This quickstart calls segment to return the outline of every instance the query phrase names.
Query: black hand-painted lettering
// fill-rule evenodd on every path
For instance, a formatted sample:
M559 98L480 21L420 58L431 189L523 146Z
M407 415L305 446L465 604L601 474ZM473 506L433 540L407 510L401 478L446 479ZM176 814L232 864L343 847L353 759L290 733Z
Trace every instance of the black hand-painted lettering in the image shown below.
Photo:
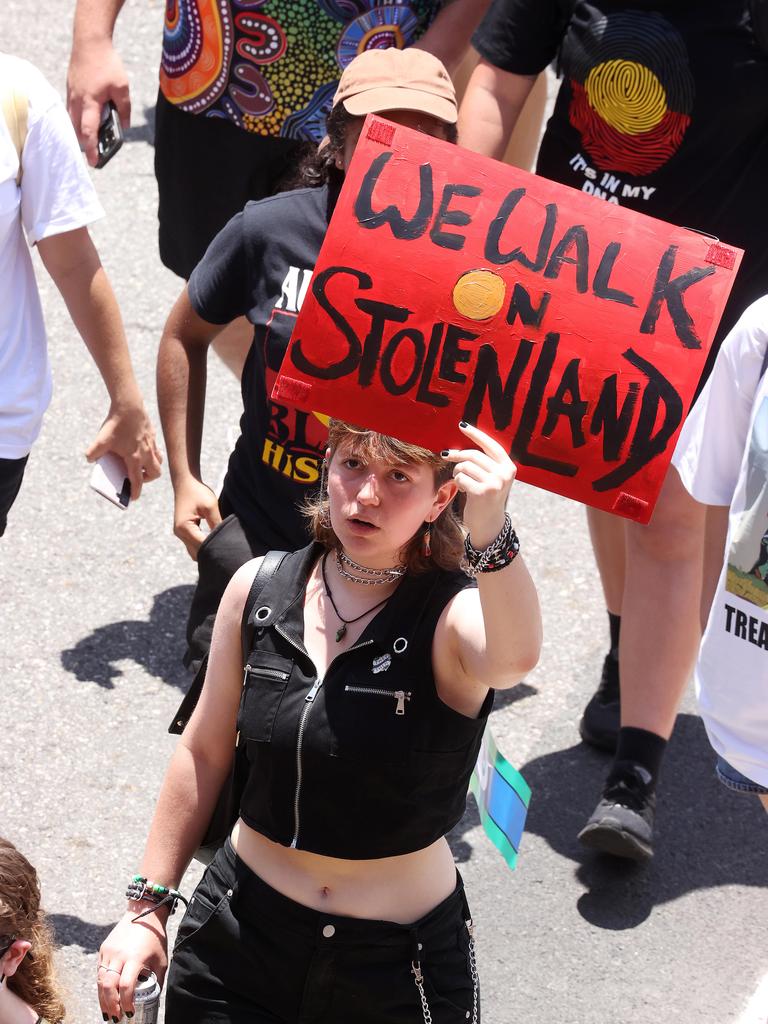
M530 258L518 247L507 253L502 253L499 248L500 239L509 217L526 191L523 187L510 192L503 202L496 217L491 223L486 240L484 252L486 259L495 264L507 264L513 262L518 262L528 269L538 273L544 268L556 226L558 213L556 204L546 204L545 222L539 240L535 257Z
M430 391L429 386L440 350L445 325L442 321L433 325L428 346L423 369L415 400L438 407L444 407L450 404L450 400L447 395Z
M529 292L517 281L514 285L512 298L507 313L506 319L508 324L513 325L518 316L523 325L539 328L551 298L551 293L545 292L540 298L538 307L534 307Z
M625 462L591 484L596 492L611 490L623 484L665 450L669 441L682 421L683 413L683 404L680 396L670 381L654 366L630 348L622 354L627 361L641 371L649 380L643 392L638 420ZM664 407L662 423L654 435L653 431L660 404Z
M466 400L462 420L474 423L479 419L486 396L491 410L494 424L497 430L505 430L511 424L517 390L521 377L527 366L534 347L532 341L521 339L512 366L503 385L500 377L497 352L491 344L481 345L471 389Z
M453 383L465 383L467 379L466 374L461 372L457 369L457 364L470 362L473 350L460 347L460 341L473 341L479 338L478 334L466 331L455 325L449 324L446 329L444 345L442 350L438 372L438 378Z
M335 380L355 371L360 361L362 347L359 338L346 318L332 303L327 293L328 284L337 275L349 275L357 280L359 288L366 290L373 286L372 278L367 273L344 267L329 267L314 278L311 287L319 307L325 311L335 326L348 343L348 352L342 359L328 366L319 366L311 362L303 352L301 339L297 338L291 343L290 353L292 362L303 374L322 380Z
M404 328L396 333L389 341L381 357L380 375L381 381L385 389L391 394L397 396L407 393L414 385L421 371L425 356L425 346L423 333L415 328ZM393 369L393 363L402 344L406 340L411 342L413 349L412 357L413 365L404 381L399 384L395 379Z
M666 303L677 337L685 348L700 349L702 344L695 331L693 320L685 306L683 299L683 293L694 284L715 273L715 267L695 267L675 278L671 278L677 252L679 246L671 245L661 258L651 296L639 330L644 334L654 334L662 304Z
M417 210L411 218L407 219L395 205L391 204L378 211L374 211L372 204L374 189L385 166L394 155L392 151L386 151L374 159L365 175L354 204L355 216L361 227L372 230L388 223L393 235L397 239L412 240L423 235L429 223L434 205L432 169L430 163L422 164L419 169L420 194Z
M356 306L371 317L371 326L364 340L359 373L359 383L361 387L367 387L372 383L378 364L383 337L384 328L387 322L403 323L407 321L411 312L407 309L376 300L362 298L355 301Z
M617 258L621 250L621 244L617 242L612 242L607 245L601 258L593 279L593 293L597 297L636 308L636 302L630 294L610 286L610 277Z
M627 393L619 411L617 390L618 374L612 374L604 380L589 428L590 435L597 436L603 431L603 461L618 461L630 429L641 385L636 382L630 382Z
M580 358L573 358L567 365L554 395L547 402L547 417L542 428L542 436L550 437L555 429L559 418L564 415L570 424L573 447L577 449L586 443L582 423L588 409L588 402L582 399L580 394L579 375Z
M515 460L524 465L538 468L569 477L575 476L578 471L578 466L552 459L530 452L529 448L542 406L545 392L557 354L560 338L559 333L549 332L545 336L536 365L533 370L530 385L510 453Z
M476 186L457 184L449 184L444 187L441 202L430 233L430 238L436 245L456 251L461 250L464 246L466 239L465 235L453 232L443 231L444 226L464 227L470 224L472 219L471 215L467 211L456 209L448 209L454 196L476 197L482 194L482 190Z
M589 242L586 230L583 225L573 225L567 229L559 243L555 247L543 274L545 278L554 279L558 278L563 264L570 264L576 267L576 288L579 293L586 293L588 289L589 251ZM575 256L567 255L571 250L575 250Z

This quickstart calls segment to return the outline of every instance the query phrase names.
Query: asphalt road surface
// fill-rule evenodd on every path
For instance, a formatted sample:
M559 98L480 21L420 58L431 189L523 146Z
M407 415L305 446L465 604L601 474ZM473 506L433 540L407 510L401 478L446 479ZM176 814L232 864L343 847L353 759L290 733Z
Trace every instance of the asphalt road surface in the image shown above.
M606 639L604 612L581 507L516 484L515 522L542 598L547 638L539 667L514 692L500 696L491 722L499 745L527 777L534 794L519 866L512 874L483 834L473 805L450 839L476 914L485 1024L654 1024L675 1020L688 1024L764 1024L768 1014L756 992L766 968L768 827L758 803L731 798L714 781L705 735L689 695L670 747L660 788L657 856L649 867L636 868L583 853L574 837L597 800L607 759L580 744L575 724L598 676ZM185 616L196 568L171 533L172 495L167 474L124 514L91 492L83 453L107 410L104 389L56 294L40 270L55 378L55 395L0 551L0 781L2 831L40 868L45 902L61 945L60 962L72 1022L100 1021L94 986L98 945L122 910L125 882L138 863L163 768L176 741L164 731L188 681L181 662ZM142 387L154 411L154 355L162 325L180 284L159 262L156 245L156 191L152 168L153 115L163 4L158 0L126 0L116 39L132 78L134 121L121 154L94 178L108 215L92 231L120 301ZM2 48L32 60L63 91L72 11L72 0L51 0L45 5L3 0L0 10ZM204 443L204 477L215 486L221 476L241 412L238 387L212 357ZM197 876L193 868L183 884L191 890Z

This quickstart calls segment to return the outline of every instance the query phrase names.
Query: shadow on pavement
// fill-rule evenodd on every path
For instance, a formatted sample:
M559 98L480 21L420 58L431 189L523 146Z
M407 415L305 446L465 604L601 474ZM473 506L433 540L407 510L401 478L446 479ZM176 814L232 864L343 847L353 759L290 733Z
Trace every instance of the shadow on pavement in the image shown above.
M154 147L156 110L154 106L149 107L145 105L144 110L145 123L134 124L123 132L126 142L142 142Z
M765 885L765 814L756 798L743 798L729 793L716 781L713 771L714 758L699 717L680 714L664 763L659 787L655 836L656 855L648 865L638 865L583 849L575 838L597 803L611 758L581 744L537 758L520 768L533 792L526 830L543 838L557 853L577 863L576 878L588 889L578 899L578 909L583 918L597 927L613 930L631 929L644 922L655 906L678 898L692 891L726 885Z
M50 923L54 931L56 943L61 946L77 945L89 954L97 951L106 937L113 928L115 924L97 925L84 921L80 918L69 914L54 914L46 915L46 920Z
M91 682L108 689L114 688L114 680L123 674L117 663L126 660L133 661L142 666L149 674L185 691L190 683L190 675L181 660L185 647L185 629L193 589L192 585L180 585L156 594L148 621L134 620L119 621L99 628L70 648L61 652L62 667L81 681Z

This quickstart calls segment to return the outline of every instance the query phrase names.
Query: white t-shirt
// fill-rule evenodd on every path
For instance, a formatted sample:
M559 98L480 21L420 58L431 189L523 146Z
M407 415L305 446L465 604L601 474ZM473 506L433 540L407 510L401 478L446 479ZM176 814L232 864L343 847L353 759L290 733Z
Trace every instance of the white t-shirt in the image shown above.
M43 414L51 398L51 380L42 312L29 250L22 231L22 224L30 245L48 237L83 227L103 215L70 121L59 96L35 67L25 61L0 53L0 89L4 90L10 80L16 92L28 98L28 131L22 154L23 175L20 188L16 184L19 163L16 150L0 107L0 459L18 459L27 455L39 432Z
M714 749L745 777L768 787L768 373L760 375L768 341L768 295L751 305L725 340L711 376L683 427L673 459L687 490L703 504L731 507L724 563L700 650L695 679L701 714Z

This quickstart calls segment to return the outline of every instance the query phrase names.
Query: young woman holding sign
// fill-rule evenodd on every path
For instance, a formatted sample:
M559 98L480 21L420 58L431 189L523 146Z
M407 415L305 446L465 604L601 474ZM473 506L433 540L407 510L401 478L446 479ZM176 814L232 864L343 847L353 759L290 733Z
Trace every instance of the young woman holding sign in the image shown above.
M298 505L319 484L328 420L270 401L270 391L284 354L366 113L375 113L439 138L455 140L457 111L453 85L442 63L424 50L368 50L354 59L343 73L327 125L329 142L303 170L302 187L246 206L215 238L173 309L165 329L158 356L158 398L175 495L175 532L199 566L199 580L190 615L188 664L196 669L208 649L215 612L228 579L247 559L271 549L293 549L305 543L308 535ZM254 340L242 375L243 412L240 431L219 499L201 478L200 456L208 347L224 326L244 313L254 326ZM204 520L212 529L206 538L199 527Z
M166 1024L310 1020L323 1024L480 1021L479 996L470 913L445 835L463 814L468 781L493 699L493 689L510 687L535 665L540 648L540 616L535 588L518 552L519 544L505 508L516 470L501 445L474 427L461 425L469 447L435 455L428 450L332 421L327 454L327 485L309 510L315 541L286 559L260 592L254 614L256 630L243 686L241 618L259 561L242 566L227 588L216 621L210 663L200 702L170 763L130 908L100 949L99 996L105 1019L132 1012L134 984L143 966L165 976L167 909L160 896L176 887L200 840L233 758L236 732L249 768L237 823L198 886L179 930L168 986ZM458 491L465 495L466 543L451 506ZM478 588L459 570L463 556Z

